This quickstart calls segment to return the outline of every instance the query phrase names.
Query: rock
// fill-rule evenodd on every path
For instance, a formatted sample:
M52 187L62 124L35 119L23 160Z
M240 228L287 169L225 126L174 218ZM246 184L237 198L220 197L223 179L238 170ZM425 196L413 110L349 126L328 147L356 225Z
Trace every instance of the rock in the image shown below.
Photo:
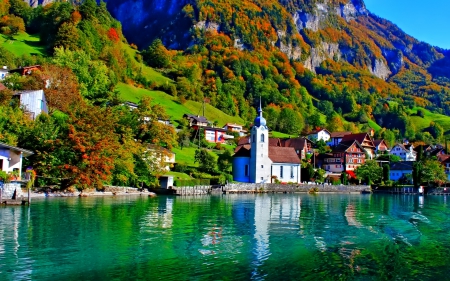
M157 197L156 193L150 192L148 196L149 197L154 198L152 197Z
M79 196L80 197L88 197L88 194L84 193L80 193Z

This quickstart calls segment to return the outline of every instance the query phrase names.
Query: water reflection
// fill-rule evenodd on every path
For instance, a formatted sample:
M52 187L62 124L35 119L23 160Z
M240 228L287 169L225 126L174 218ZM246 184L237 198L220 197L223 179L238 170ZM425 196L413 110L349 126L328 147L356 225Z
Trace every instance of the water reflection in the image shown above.
M90 280L130 279L153 280L219 279L242 280L312 280L332 278L370 280L413 279L418 280L447 279L446 263L450 250L450 216L446 197L358 195L297 195L266 195L246 195L187 197L161 197L154 199L145 197L83 198L36 200L31 207L0 207L0 279L11 280L27 279Z

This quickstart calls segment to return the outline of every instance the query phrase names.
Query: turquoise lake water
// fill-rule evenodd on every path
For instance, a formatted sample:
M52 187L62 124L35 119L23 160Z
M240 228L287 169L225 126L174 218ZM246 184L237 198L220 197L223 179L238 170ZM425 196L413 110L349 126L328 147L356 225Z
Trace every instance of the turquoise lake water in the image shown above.
M316 195L300 194L233 195L192 197L143 197L55 198L33 200L31 207L0 207L0 280L450 280L450 197L414 196L322 194Z

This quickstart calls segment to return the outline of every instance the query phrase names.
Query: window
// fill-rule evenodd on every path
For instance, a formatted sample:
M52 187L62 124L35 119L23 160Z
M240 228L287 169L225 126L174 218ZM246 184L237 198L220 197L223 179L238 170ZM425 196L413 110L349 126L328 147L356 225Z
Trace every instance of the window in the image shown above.
M280 178L283 178L283 166L280 166Z
M261 168L264 168L264 165L261 165Z
M249 165L245 165L245 176L249 176Z
M291 179L294 178L294 168L295 167L291 166L291 169L290 173L291 175L290 174Z
M261 142L264 142L265 140L265 138L264 134L261 134Z
M265 180L263 179L265 178L261 177L261 181Z

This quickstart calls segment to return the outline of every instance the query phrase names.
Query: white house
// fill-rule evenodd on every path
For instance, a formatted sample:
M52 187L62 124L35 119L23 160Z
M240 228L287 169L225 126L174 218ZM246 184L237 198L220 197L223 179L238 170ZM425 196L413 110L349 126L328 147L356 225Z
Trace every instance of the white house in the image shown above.
M328 130L324 129L319 129L321 130L315 130L311 132L308 136L308 140L309 139L313 141L318 141L322 140L327 143L330 139L331 138L331 134Z
M204 129L204 133L206 141L213 143L224 143L226 140L230 139L234 139L234 136L230 135L227 134L227 130L221 128L205 127Z
M173 152L165 148L154 145L148 145L145 153L146 154L142 156L147 159L152 159L151 163L156 167L160 168L161 166L166 171L170 171L170 166L174 164L175 164L175 160L176 154Z
M407 180L407 179L412 177L413 167L413 165L414 161L399 161L401 162L390 163L390 180L395 181L397 181L401 179Z
M30 91L22 91L15 94L20 100L20 104L23 108L30 116L34 120L40 113L48 113L48 108L46 98L43 90L32 90Z
M27 157L35 153L21 148L20 148L3 143L0 143L0 170L4 171L8 173L16 171L21 175L22 173L22 163L23 157Z
M222 128L228 131L239 133L239 136L242 137L246 135L247 131L243 129L243 125L228 123Z
M9 71L6 66L3 66L0 70L0 80L4 80L8 74L9 72Z
M268 183L272 181L272 178L276 178L282 182L291 182L300 183L301 178L300 171L300 160L294 148L290 147L269 146L269 130L266 125L266 121L262 115L261 105L259 109L259 116L255 118L254 125L251 130L250 143L241 145L235 150L236 152L233 158L233 179L240 182L259 183Z
M414 149L413 145L409 144L405 145L401 144L397 144L391 149L390 154L393 155L400 157L402 161L416 161L416 157L417 153L414 150Z

